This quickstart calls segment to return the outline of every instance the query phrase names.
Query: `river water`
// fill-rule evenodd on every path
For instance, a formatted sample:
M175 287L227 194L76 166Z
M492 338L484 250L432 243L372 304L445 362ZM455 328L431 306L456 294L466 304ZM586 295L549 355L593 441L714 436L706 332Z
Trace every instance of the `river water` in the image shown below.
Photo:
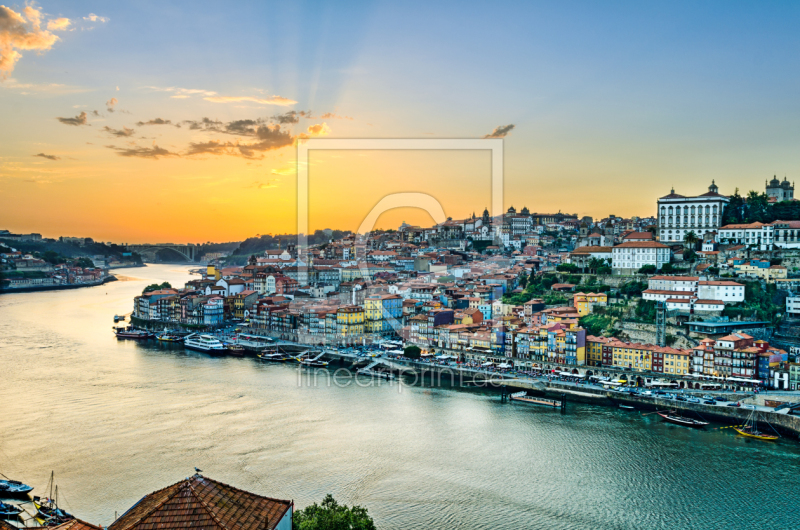
M133 297L148 284L165 280L180 286L189 278L188 267L158 265L117 271L126 280L86 289L0 295L0 473L36 486L34 493L42 494L53 469L63 507L90 523L107 525L146 494L193 474L196 465L208 476L263 495L294 500L300 508L331 493L341 502L366 506L380 528L637 529L643 528L758 529L800 528L800 443L788 440L770 443L744 439L723 428L698 431L665 424L654 417L597 406L569 404L567 415L522 404L502 404L495 393L471 390L357 384L348 376L311 381L293 366L264 364L250 358L213 358L177 347L116 340L111 331L114 313L130 313Z

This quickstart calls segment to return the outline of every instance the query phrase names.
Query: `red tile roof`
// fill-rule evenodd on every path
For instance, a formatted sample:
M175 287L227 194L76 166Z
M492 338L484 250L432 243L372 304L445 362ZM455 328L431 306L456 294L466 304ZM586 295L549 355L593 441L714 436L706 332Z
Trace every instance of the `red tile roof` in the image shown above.
M57 529L60 530L102 530L102 527L100 526L93 525L79 519L73 519L51 528L53 530Z
M276 527L288 510L292 509L292 501L274 499L250 493L197 474L146 496L108 527L111 530L168 530L177 529L208 530L270 530Z

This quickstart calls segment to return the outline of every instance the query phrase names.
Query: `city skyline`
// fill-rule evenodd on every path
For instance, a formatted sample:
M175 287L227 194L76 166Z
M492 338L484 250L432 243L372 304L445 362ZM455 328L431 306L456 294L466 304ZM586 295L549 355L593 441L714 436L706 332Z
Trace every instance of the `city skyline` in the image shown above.
M154 4L122 5L40 3L3 6L0 24L0 107L6 126L0 134L0 190L5 200L0 226L11 230L56 235L83 235L112 241L235 241L260 233L295 233L294 142L303 137L356 138L458 138L505 137L505 206L527 207L533 212L567 212L593 216L655 216L655 199L670 193L699 194L714 178L723 194L756 189L775 174L793 181L800 168L797 89L800 76L788 67L800 46L791 26L799 8L788 4L763 11L743 5L722 9L723 4L595 7L589 4L513 6L492 8L414 5L411 10L376 4L284 6L244 4L238 17L215 17L212 3L180 11ZM310 230L329 228L354 230L382 192L434 190L447 215L461 219L490 205L488 154L479 153L323 154L311 156ZM403 221L426 226L432 220L419 210L399 209L382 215L378 227L395 228ZM212 30L215 39L197 37Z

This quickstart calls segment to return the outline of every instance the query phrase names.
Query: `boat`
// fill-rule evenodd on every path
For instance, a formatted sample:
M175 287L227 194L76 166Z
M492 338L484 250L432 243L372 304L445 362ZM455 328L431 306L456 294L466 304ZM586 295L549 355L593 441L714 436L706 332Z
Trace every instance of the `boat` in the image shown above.
M152 338L155 336L151 333L146 331L133 329L134 328L114 328L115 336L116 334L117 339L124 339L143 340Z
M753 410L746 421L744 425L732 427L736 431L743 436L768 441L773 441L781 437L776 434L770 434L762 432L758 430L758 421L755 410Z
M18 481L6 479L7 480L0 480L0 497L4 498L15 497L24 497L34 488Z
M627 405L620 404L619 407L620 409L627 410L635 410L635 407Z
M126 319L126 316L124 315L115 315L114 318L114 322L117 323Z
M179 343L184 341L183 337L171 333L167 331L162 332L156 335L156 339L161 342Z
M57 526L75 518L70 514L59 508L57 503L58 495L58 487L54 482L54 474L51 470L51 476L48 484L50 496L43 501L38 500L38 498L34 498L34 505L39 513L35 516L43 521L43 526Z
M539 398L534 396L529 396L526 391L519 391L521 392L516 392L509 395L510 400L522 402L530 404L542 405L557 408L563 406L560 401L543 398Z
M257 358L263 361L278 362L286 362L294 359L286 354L276 352L269 353L263 352L259 354L258 353Z
M674 412L657 412L658 415L662 417L666 421L678 425L696 428L703 428L710 423L694 419L681 416L673 411Z
M243 346L235 344L225 344L225 350L227 354L237 356L243 356L245 353L245 349Z
M297 359L299 363L303 366L310 367L324 367L328 366L329 362L313 359Z
M0 519L5 519L14 518L18 517L21 512L22 514L22 509L14 505L5 503L0 500Z
M212 354L221 354L225 352L225 345L217 339L210 335L199 335L193 334L188 336L184 340L184 346L185 348Z

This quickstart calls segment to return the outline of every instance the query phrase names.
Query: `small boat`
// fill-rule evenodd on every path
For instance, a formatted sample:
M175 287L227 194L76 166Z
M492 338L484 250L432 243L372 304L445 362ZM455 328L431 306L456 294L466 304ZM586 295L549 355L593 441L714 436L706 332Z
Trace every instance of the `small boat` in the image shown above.
M234 344L227 344L225 347L227 354L237 356L243 356L246 350L243 346Z
M257 355L257 358L263 361L278 362L286 362L294 359L293 358L282 353L275 352L271 353L261 353Z
M6 498L13 497L24 497L34 488L15 480L0 480L0 497Z
M704 422L702 421L684 417L674 412L669 412L665 413L659 412L657 414L662 417L666 421L678 425L690 427L695 428L702 428L710 423Z
M298 359L298 361L302 366L311 367L324 367L328 366L329 362L325 361L318 360L312 359Z
M22 509L14 505L5 503L0 500L0 519L17 518L21 512L22 514Z
M768 441L774 441L780 437L776 434L770 434L762 432L758 430L758 421L755 410L752 411L744 425L732 427L741 435L748 437Z
M635 407L627 405L620 404L619 407L620 409L627 410L635 410Z
M115 315L114 318L114 322L117 323L126 319L125 315Z
M165 331L156 335L156 339L161 342L179 343L183 341L183 337Z
M143 340L152 338L155 336L151 333L146 331L129 328L114 328L117 339L124 339Z
M44 526L56 526L73 519L75 517L56 506L54 502L48 502L40 504L36 503L35 504L38 510L37 517L44 520Z

